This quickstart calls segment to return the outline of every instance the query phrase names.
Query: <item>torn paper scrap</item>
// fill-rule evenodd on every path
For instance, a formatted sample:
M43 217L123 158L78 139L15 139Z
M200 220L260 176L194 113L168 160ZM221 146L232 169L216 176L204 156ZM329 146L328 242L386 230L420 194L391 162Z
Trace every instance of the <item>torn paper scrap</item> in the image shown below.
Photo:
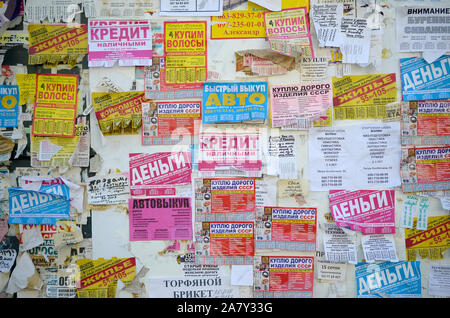
M295 59L291 57L266 49L254 49L235 52L236 62L236 72L242 72L248 76L262 76L283 75L295 68Z
M236 286L253 286L253 266L251 265L232 265L231 268L231 285Z
M282 0L252 0L250 1L269 10L274 11L281 11L282 9Z
M11 275L6 291L7 293L12 294L26 288L35 289L40 290L43 284L43 283L38 273L35 268L29 255L25 252L17 257L16 265Z

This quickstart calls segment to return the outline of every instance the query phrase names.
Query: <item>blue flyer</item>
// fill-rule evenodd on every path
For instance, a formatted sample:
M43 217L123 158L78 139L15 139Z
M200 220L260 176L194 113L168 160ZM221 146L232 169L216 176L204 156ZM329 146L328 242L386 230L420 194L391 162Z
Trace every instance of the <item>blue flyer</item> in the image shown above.
M204 83L203 91L202 123L209 123L232 122L237 122L253 120L266 120L268 107L268 87L267 82L235 82L231 83Z
M413 57L400 59L400 65L402 85L402 91L403 101L439 100L450 99L450 55L444 55L432 63L428 63L422 58Z
M65 184L54 184L52 185L42 185L38 191L28 190L18 187L8 188L9 196L9 218L8 222L11 224L50 224L54 225L58 220L70 218L70 204L69 187Z
M0 97L1 101L0 110L0 127L18 127L19 103L19 90L18 85L0 85Z
M357 293L357 298L380 298L384 297L399 298L417 298L421 297L421 280L420 261L415 261L409 262L403 261L398 262L366 263L360 263L355 266L355 270Z

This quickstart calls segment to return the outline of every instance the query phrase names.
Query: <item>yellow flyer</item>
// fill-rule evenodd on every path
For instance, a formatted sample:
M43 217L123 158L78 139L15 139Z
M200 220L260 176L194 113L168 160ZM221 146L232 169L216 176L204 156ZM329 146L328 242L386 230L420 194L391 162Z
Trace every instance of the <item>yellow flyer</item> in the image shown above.
M74 66L78 62L88 53L88 46L87 25L78 25L75 27L64 25L31 24L28 26L29 38L29 58L28 63L31 65L40 64L57 65L60 61L70 66Z
M119 134L138 134L140 128L142 124L142 103L146 101L144 91L138 91L136 92L113 92L103 93L96 92L92 93L92 98L93 106L95 110L100 129L104 135Z
M33 103L35 99L36 85L36 74L16 74L16 80L17 84L19 87L19 105L24 105L28 103Z
M201 88L202 83L206 80L207 68L207 36L206 21L192 21L184 22L164 21L164 48L166 60L164 76L163 80L168 84L183 85L187 88Z
M90 145L89 138L89 126L84 124L78 124L75 128L75 133L74 137L53 137L31 136L30 139L31 143L30 147L31 157L31 167L53 167L57 166L61 167L74 166L88 167L89 163L89 149Z
M355 75L338 78L332 77L333 93L333 98L334 120L360 119L377 118L386 118L386 104L396 102L397 98L396 77L395 73L387 74Z
M64 74L37 74L36 79L36 90L34 111L33 118L32 134L35 136L48 136L73 137L75 132L75 119L77 114L78 98L78 75Z
M76 276L77 294L78 298L115 298L117 284L117 280L121 280L126 285L130 283L136 276L136 264L134 256L133 258L119 258L93 260L87 259L77 259L77 272Z
M287 9L276 12L265 11L265 22L266 34L269 41L270 47L273 51L290 56L295 56L296 54L300 54L304 57L314 57L313 45L311 39L309 19L306 7L299 7L301 8Z
M443 259L442 253L450 247L450 215L445 216L440 216L428 217L428 221L427 230L424 231L415 229L417 224L417 218L414 218L412 229L405 228L405 244L407 257L407 261L415 261L418 252L421 258L428 258L431 260Z

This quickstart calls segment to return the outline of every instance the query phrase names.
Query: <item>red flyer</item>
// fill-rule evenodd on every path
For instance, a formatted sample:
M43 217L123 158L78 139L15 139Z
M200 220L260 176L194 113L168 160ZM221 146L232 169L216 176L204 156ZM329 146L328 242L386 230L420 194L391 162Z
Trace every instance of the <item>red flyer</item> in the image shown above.
M255 179L251 178L205 178L205 179L195 179L196 211L196 221L203 221L227 220L234 221L253 221L255 217L254 213L256 201L255 194Z
M196 245L195 249L196 253L196 264L213 264L217 265L224 264L242 265L245 264L250 265L253 261L255 247L254 240L254 222L196 222L196 229L195 236Z
M303 208L277 207L258 207L256 211L256 248L269 249L281 249L307 251L315 251L316 245L316 235L317 209L307 207Z
M254 259L254 297L296 297L311 298L313 294L314 268L314 257L292 256L256 256Z

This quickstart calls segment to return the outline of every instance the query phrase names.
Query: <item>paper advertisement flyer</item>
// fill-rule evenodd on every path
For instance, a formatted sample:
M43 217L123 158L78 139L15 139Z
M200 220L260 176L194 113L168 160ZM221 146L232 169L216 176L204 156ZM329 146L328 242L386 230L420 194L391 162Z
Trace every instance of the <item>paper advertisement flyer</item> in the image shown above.
M298 178L297 159L297 154L296 135L280 135L278 136L269 136L268 140L266 160L267 164L267 175L277 176L281 179L287 179L294 180Z
M365 235L361 237L361 241L363 249L364 257L367 263L373 263L376 261L388 261L395 262L399 261L398 259L393 236L391 235L379 234L381 235Z
M347 264L342 262L337 263L331 262L325 259L325 252L321 251L316 251L316 255L315 260L316 262L315 266L317 274L317 278L320 280L325 280L341 282L345 280L347 268Z
M335 221L337 226L351 229L352 230L359 231L363 234L395 234L395 190L389 190L374 191L368 190L350 191L342 190L330 190L329 196L331 213Z
M181 197L164 197L162 198L130 199L129 204L130 241L149 241L172 240L188 240L192 241L192 215L191 198Z
M196 210L196 221L253 221L255 218L256 190L255 179L251 178L212 178L210 179L195 179L195 186Z
M51 137L31 136L30 139L31 143L30 147L31 155L31 167L51 167L58 166L65 167L72 166L87 167L89 166L90 144L90 138L89 125L85 124L77 124L75 127L75 132L74 137Z
M195 222L195 260L196 264L204 264L223 265L227 264L238 265L249 265L253 264L253 258L255 250L255 237L254 222L231 222Z
M153 276L148 279L148 285L147 292L149 298L234 298L239 297L239 287L231 285L231 270L229 266L211 265L205 265L195 264L194 260L195 256L194 253L189 253L177 256L177 262L182 272L176 276Z
M272 206L276 205L277 199L277 183L276 179L272 178L255 178L255 206Z
M103 135L132 134L138 134L142 123L142 103L146 101L143 91L134 91L132 92L92 92L92 102L100 129Z
M267 119L268 103L268 89L267 82L244 82L222 83L216 83L206 82L203 87L203 108L202 123L217 123L224 122L239 123L243 121L258 121Z
M0 127L17 127L18 123L19 109L19 87L16 85L0 85L0 98L1 102L0 109Z
M201 87L201 84L206 80L207 70L207 36L206 21L187 21L183 22L165 21L164 26L165 80L168 84L182 84L189 88L195 89Z
M78 104L78 75L62 74L37 74L36 79L36 92L33 118L32 135L37 136L48 136L73 137L75 132L75 119L77 114Z
M315 28L320 47L339 47L343 40L343 35L341 32L341 20L343 16L343 3L324 4L320 3L316 3L311 6L310 16L314 23Z
M308 129L313 126L313 122L326 114L327 109L333 105L332 100L332 95L331 84L326 82L314 83L291 85L270 86L270 93L271 117L271 124L273 128L277 127L293 129Z
M443 145L450 144L450 101L440 100L431 100L427 101L417 101L403 102L401 112L402 116L401 121L402 132L401 130L402 145Z
M147 196L158 195L176 195L175 185L186 185L191 183L191 178L192 166L190 153L186 152L180 152L176 153L168 152L161 152L152 154L140 153L129 153L130 181L131 196L136 196L143 195Z
M150 21L141 19L137 20L101 19L89 19L89 67L113 67L117 61L119 66L147 66L152 64L152 35Z
M236 66L236 72L242 72L247 76L251 77L256 76L268 76L285 74L295 68L295 58L274 52L268 49L253 49L251 50L244 50L235 52Z
M257 298L265 297L288 298L292 297L301 298L312 298L313 294L314 268L314 257L298 256L255 256L254 263L254 291L253 296Z
M369 21L364 18L351 18L343 17L340 22L340 27L343 39L339 46L340 50L342 53L342 63L349 63L360 64L364 65L369 63L370 55L372 32L369 26Z
M340 78L332 77L333 93L333 98L334 120L358 119L377 118L386 118L386 104L397 101L396 76L394 72L389 74L355 75L347 76Z
M407 193L416 192L426 192L450 189L450 146L444 147L403 147L401 153L401 166L402 188L403 192Z
M325 259L333 263L346 262L344 263L357 264L357 245L354 238L345 232L333 222L327 222L322 224L323 236L323 242L325 253Z
M31 65L42 64L57 65L60 61L72 67L84 57L88 52L88 30L87 25L79 24L70 26L65 24L28 24L29 37L28 62Z
M201 133L199 136L199 144L198 167L200 176L210 177L217 176L236 176L261 177L262 161L260 133L244 133L222 132L216 133Z
M173 102L158 102L142 103L142 145L149 145L174 144L192 144L192 137L198 135L201 122L201 101Z
M0 249L0 273L8 273L12 267L16 259L17 253L17 251L13 249Z
M429 286L428 291L429 295L446 297L450 297L450 265L436 265L432 264L430 267Z
M314 251L316 247L316 238L317 208L303 208L275 207L266 206L264 207L257 207L256 212L256 248L269 249L277 249L303 251Z
M427 53L436 52L438 57L450 50L450 44L447 36L449 32L448 23L450 16L450 11L448 7L442 7L438 4L432 7L418 6L400 6L396 8L396 22L397 42L398 52L423 52L425 57ZM433 59L427 59L428 62L433 62Z
M210 0L200 1L194 0L182 1L170 0L168 1L162 0L160 8L160 16L200 16L204 17L209 16L221 16L223 11L223 0Z
M355 273L357 294L357 298L382 298L386 297L395 298L419 298L422 296L421 291L421 277L420 262L409 262L401 261L399 262L386 262L374 264L362 263L357 264Z
M400 67L402 86L402 93L403 101L441 100L446 100L450 99L450 55L443 55L435 61L429 64L422 58L417 57L403 58L400 59Z
M225 10L221 16L211 17L211 39L225 39L260 38L265 38L266 36L264 17L264 11L256 11L248 9L250 10Z
M76 278L77 294L77 298L115 298L118 279L126 285L132 281L136 275L136 261L134 257L130 258L118 258L93 260L89 259L77 259L77 274Z
M288 9L276 12L265 11L264 14L266 33L271 49L276 52L290 56L295 56L296 54L300 54L304 57L314 57L314 53L311 38L309 20L306 7L302 7L300 8Z
M91 177L87 179L87 186L88 204L95 205L127 204L130 193L129 181L128 178L123 175L119 174L110 174L104 177L98 176Z
M345 189L349 190L390 188L401 185L400 174L400 122L391 122L393 123L363 124L330 128L311 128L309 138L309 162L310 174L317 177L310 179L310 191L323 191Z
M14 187L8 188L9 196L9 217L8 222L11 224L56 224L56 221L69 218L70 202L69 187L59 178L48 181L43 181L41 186L35 190L28 190L21 187Z
M415 261L417 258L417 254L419 254L420 258L427 258L431 260L438 260L443 258L443 252L447 250L450 246L450 215L444 216L432 216L428 218L427 230L419 230L416 228L417 222L417 218L414 218L413 228L411 229L405 228L405 242L407 261Z

